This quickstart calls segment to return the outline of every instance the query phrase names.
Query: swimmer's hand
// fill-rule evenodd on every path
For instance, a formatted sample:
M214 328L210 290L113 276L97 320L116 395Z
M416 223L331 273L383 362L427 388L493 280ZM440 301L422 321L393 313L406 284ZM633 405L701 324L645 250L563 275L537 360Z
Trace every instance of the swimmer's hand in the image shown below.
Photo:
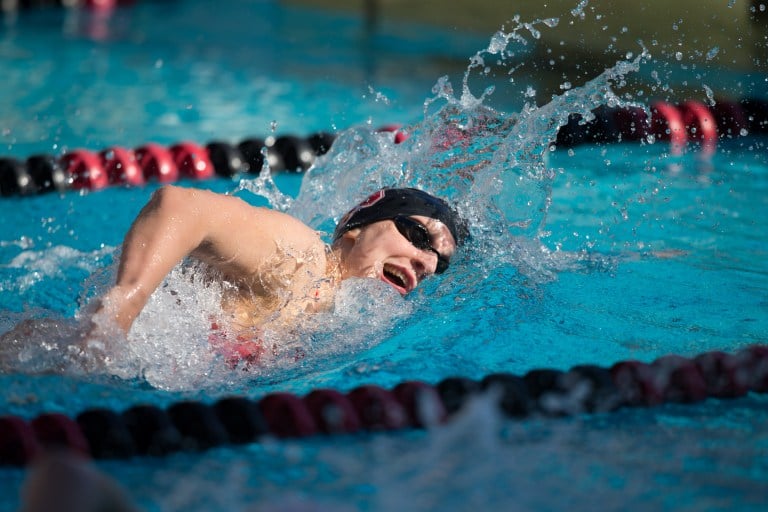
M114 304L107 295L95 303L93 307L93 312L89 314L79 337L69 348L69 356L86 371L91 372L104 370L110 362L110 354L114 354L118 350L119 346L127 342L126 331L115 321Z
M35 321L31 319L27 319L18 323L11 329L5 332L0 335L0 372L5 373L14 369L14 364L18 359L19 347L25 346L34 335L36 326Z

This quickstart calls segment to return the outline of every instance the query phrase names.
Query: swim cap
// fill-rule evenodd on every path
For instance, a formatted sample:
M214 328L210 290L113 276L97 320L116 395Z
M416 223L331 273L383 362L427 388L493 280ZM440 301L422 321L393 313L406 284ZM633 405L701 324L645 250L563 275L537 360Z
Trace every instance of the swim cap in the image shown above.
M445 224L453 236L457 246L461 245L469 234L466 223L446 201L414 188L384 188L374 193L343 216L335 229L333 237L334 241L341 237L347 231L379 221L393 219L400 215L420 215L435 219Z

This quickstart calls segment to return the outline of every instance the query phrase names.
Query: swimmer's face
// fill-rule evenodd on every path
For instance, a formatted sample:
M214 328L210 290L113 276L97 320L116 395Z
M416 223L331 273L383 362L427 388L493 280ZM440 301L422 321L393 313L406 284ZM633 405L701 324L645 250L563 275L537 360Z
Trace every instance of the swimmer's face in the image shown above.
M448 260L456 251L456 243L449 229L440 221L425 216L413 215L394 220L384 220L351 230L342 235L342 242L345 246L344 257L345 277L369 277L379 279L391 286L403 295L411 291L425 278L437 272L444 270Z

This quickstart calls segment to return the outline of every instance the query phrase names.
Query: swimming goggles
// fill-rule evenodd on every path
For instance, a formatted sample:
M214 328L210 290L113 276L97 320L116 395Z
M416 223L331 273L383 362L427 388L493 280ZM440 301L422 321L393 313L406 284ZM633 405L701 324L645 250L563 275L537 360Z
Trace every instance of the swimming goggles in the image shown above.
M449 259L437 251L431 244L431 236L426 226L420 222L408 217L399 214L392 219L399 233L418 249L433 252L437 257L437 263L435 273L438 274L445 272L449 265Z

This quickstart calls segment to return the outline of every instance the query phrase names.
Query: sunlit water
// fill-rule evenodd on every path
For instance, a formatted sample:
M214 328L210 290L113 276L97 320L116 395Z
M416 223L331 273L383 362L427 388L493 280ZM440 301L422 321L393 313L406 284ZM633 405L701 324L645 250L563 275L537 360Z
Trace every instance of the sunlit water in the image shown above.
M559 97L506 110L492 105L501 92L480 86L490 60L498 67L514 61L520 41L535 45L536 34L556 21L516 25L492 37L486 50L474 55L464 76L436 80L421 112L408 112L407 141L395 145L393 135L374 130L388 118L355 119L356 127L340 131L332 149L305 175L197 185L239 195L254 204L271 204L328 233L340 215L376 187L395 185L418 186L451 199L472 223L472 239L445 275L429 281L405 300L371 280L349 282L339 293L333 310L307 320L269 363L246 371L231 370L207 342L211 314L217 312L220 289L195 281L195 267L178 267L154 296L127 339L106 340L109 363L95 373L67 351L88 318L90 300L110 284L120 238L152 190L112 189L92 194L3 199L6 222L0 242L1 332L28 318L37 320L23 342L2 347L3 412L29 417L46 410L72 413L102 404L120 410L140 401L165 404L185 396L210 400L236 391L256 398L271 390L307 391L321 386L347 390L364 383L392 384L415 377L433 383L453 374L475 377L502 371L517 373L540 367L566 368L581 363L607 364L629 358L648 360L670 352L690 356L711 349L733 350L766 340L768 272L765 249L768 173L764 141L748 138L729 142L706 161L693 151L672 157L664 145L650 140L638 144L550 151L549 144L570 113L586 114L599 104L620 105L629 100L613 91L637 70L653 64L652 56L641 52ZM597 496L603 509L761 509L767 478L764 397L554 421L505 422L495 412L488 399L476 401L455 423L424 433L263 444L152 460L99 464L150 510L250 510L256 503L268 510L465 510L473 507L593 510ZM123 126L135 116L83 120L81 137L59 136L61 145L141 142L142 129ZM196 112L188 136L203 140L222 125L211 120L224 112L213 105L210 112ZM252 110L246 109L221 136L241 136L253 128ZM14 495L24 473L3 469L9 496ZM152 137L176 141L175 131L160 123ZM103 129L113 123L127 131L128 142ZM241 105L241 98L227 98L229 112ZM29 145L14 143L10 148L22 156ZM158 113L162 121L182 114ZM155 107L164 111L163 91Z

